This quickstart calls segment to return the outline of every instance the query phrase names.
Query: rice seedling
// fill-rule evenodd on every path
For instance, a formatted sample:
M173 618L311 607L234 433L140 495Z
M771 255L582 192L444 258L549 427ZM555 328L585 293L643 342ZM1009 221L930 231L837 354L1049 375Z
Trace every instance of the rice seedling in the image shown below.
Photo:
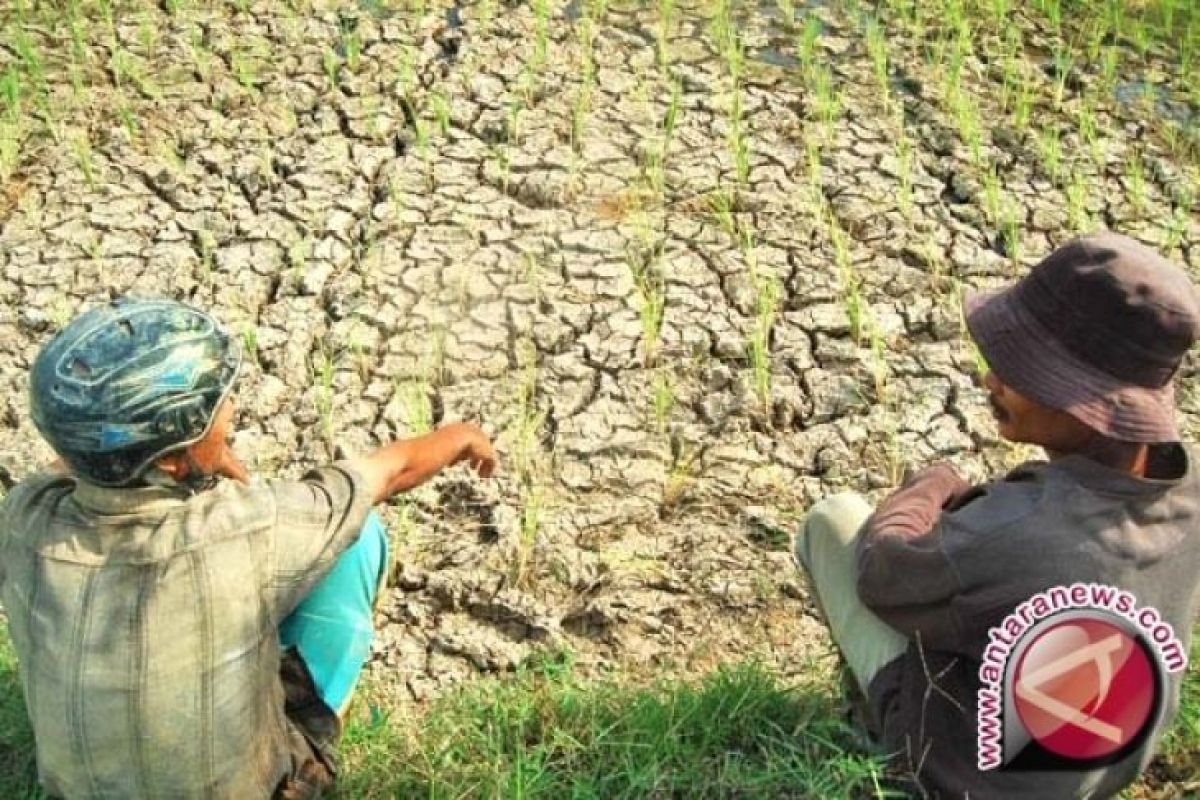
M851 337L857 343L861 343L866 332L866 321L870 312L869 307L862 293L862 281L855 268L851 257L849 237L832 214L827 217L827 229L834 251L834 258L842 288L842 301L849 325Z
M322 54L322 66L328 90L333 91L339 86L342 62L336 53L332 48L327 48Z
M780 281L773 271L760 269L754 266L757 261L751 260L751 276L755 291L755 318L751 331L748 349L755 393L761 403L764 414L769 414L771 381L771 334L779 309L782 296Z
M873 73L875 77L881 103L885 110L890 106L890 86L886 35L881 25L877 19L873 17L868 20L866 27L866 43L868 52L872 62Z
M24 72L28 77L33 88L35 97L48 97L49 89L42 57L27 28L18 24L11 32L11 45Z
M85 133L77 132L70 138L70 146L89 189L95 191L97 187L96 172L90 141Z
M422 373L429 384L434 387L446 385L446 349L447 333L446 324L442 321L437 321L432 327L429 334L429 344L422 367Z
M257 327L251 323L247 323L242 329L241 334L243 349L246 356L257 365L259 362L258 336Z
M815 138L807 137L805 143L805 160L807 181L811 204L819 213L824 211L825 202L820 145Z
M1170 253L1183 244L1187 231L1190 214L1183 206L1176 206L1168 217L1163 227L1163 247L1166 252Z
M631 249L627 251L627 259L632 275L639 302L638 310L642 333L643 362L648 366L653 364L656 359L666 306L666 283L661 264L661 250L656 248L649 254L638 253Z
M1062 111L1067 82L1074 66L1075 57L1068 47L1061 43L1057 43L1053 55L1054 67L1056 77L1054 83L1053 102L1055 110Z
M664 481L661 506L665 511L677 507L683 500L697 478L700 464L700 448L676 437L672 437L671 444L672 457L671 464Z
M1057 33L1061 31L1062 23L1062 10L1060 0L1038 0L1037 4L1047 19L1052 30Z
M21 127L8 121L0 121L0 183L5 182L13 175L19 162L23 133Z
M360 65L363 46L362 37L355 23L342 23L341 28L339 48L346 68L352 73L357 73Z
M652 408L656 426L659 433L664 433L666 430L677 401L675 387L669 371L661 370L656 373L652 388Z
M446 95L443 90L438 90L431 95L430 102L439 133L444 137L448 136L451 126L451 110L449 102Z
M516 586L528 587L533 577L536 552L537 539L545 524L545 491L540 485L530 482L526 482L521 485L519 494L521 507L519 520L520 525L518 546L511 579Z
M978 108L974 99L960 94L956 94L953 107L954 114L961 140L966 145L972 164L981 170L984 166L983 145L983 131L978 112Z
M732 237L736 236L738 231L738 224L733 211L735 205L733 194L724 184L720 184L708 197L708 207L722 229Z
M195 75L201 82L207 83L211 80L213 62L215 57L205 45L203 29L198 26L192 28L188 41L188 50L193 71Z
M1035 88L1032 76L1026 75L1022 80L1018 88L1014 102L1012 116L1014 126L1019 130L1023 131L1027 129L1030 123L1035 96Z
M1019 208L1014 202L1007 202L1002 209L998 225L1004 252L1014 267L1020 264L1024 253L1021 222L1019 215Z
M991 21L996 30L1004 30L1010 28L1010 21L1009 16L1012 10L1009 0L989 0L988 4L988 8L990 12Z
M195 237L195 243L199 259L199 266L201 279L207 282L213 271L217 242L215 237L209 230L199 230Z
M709 26L711 35L717 49L718 54L729 60L729 51L736 46L738 35L733 17L732 0L714 0L713 11Z
M137 38L140 45L140 51L145 58L153 60L158 42L158 36L153 19L150 15L142 14L139 21Z
M417 85L417 53L413 45L406 43L401 47L397 65L397 84L399 92L402 96L409 97Z
M1066 196L1068 223L1073 230L1080 233L1086 232L1093 226L1088 208L1089 198L1089 193L1086 179L1077 168L1072 173L1071 177L1064 191Z
M981 182L984 212L987 219L994 223L999 220L1001 208L1001 190L998 175L994 166L987 169L983 174Z
M880 326L873 316L869 316L866 326L868 330L867 336L871 352L869 369L872 377L875 399L879 403L887 404L890 402L889 381L891 373L887 346Z
M422 376L414 379L396 381L394 390L400 401L404 420L410 436L418 436L432 431L434 423L433 414L433 407L430 395L430 387L426 378Z
M669 45L674 19L676 0L658 0L658 25L656 39L656 60L660 67L668 65L670 61L669 54Z
M257 95L257 66L253 58L239 50L235 50L231 55L231 69L238 84L248 93L252 95Z
M578 154L582 151L587 119L591 104L591 87L585 83L577 87L571 108L571 143L573 151Z
M533 0L532 4L535 17L534 48L532 62L532 72L535 77L546 64L548 59L549 25L549 0Z
M899 190L897 196L897 205L905 219L911 219L914 201L912 170L913 166L913 148L911 140L905 132L902 120L896 140L896 147L899 177Z
M734 160L735 178L738 186L745 187L749 181L751 162L750 139L742 129L742 124L740 120L731 130L730 139L730 146Z
M776 8L778 9L780 21L785 28L789 29L795 24L795 5L793 0L776 0Z
M1103 163L1103 153L1099 133L1098 122L1089 102L1085 99L1079 106L1076 113L1077 127L1081 139L1087 147L1095 163L1101 167Z
M1036 141L1036 148L1039 155L1044 172L1053 183L1058 183L1062 174L1063 157L1061 140L1057 131L1049 127L1039 132Z
M835 84L832 72L827 65L822 64L815 67L810 71L809 88L814 97L814 106L817 118L821 123L825 140L831 140L835 133L834 126L841 112L841 100Z
M655 197L661 197L665 189L665 178L663 162L663 150L651 147L642 152L640 160L641 176L644 184Z
M577 27L581 69L581 79L576 88L570 110L571 128L571 142L574 152L581 153L587 118L590 111L596 82L596 69L594 53L594 23L590 13L584 15L579 21Z
M822 23L817 17L809 15L805 17L805 22L797 38L797 58L803 73L807 74L815 65L816 48L822 29Z
M1022 34L1017 26L1007 28L1003 46L1003 59L1000 104L1007 113L1011 111L1023 77L1025 62L1022 51Z
M522 131L521 124L521 116L526 107L522 91L518 91L513 93L506 105L504 127L507 144L516 146L520 144Z
M20 74L17 70L17 64L10 64L0 78L0 103L4 104L4 114L9 122L17 122L20 118L20 108L22 104L21 98L24 93L20 84Z
M97 264L101 263L105 257L103 243L99 236L95 236L87 241L83 246L83 248L91 261Z
M1114 89L1121 66L1121 49L1116 46L1106 46L1102 52L1100 72L1101 80L1101 94L1110 95Z
M682 97L682 83L680 79L676 78L671 80L671 91L666 112L663 119L662 128L663 143L662 148L663 161L665 162L667 154L677 126Z

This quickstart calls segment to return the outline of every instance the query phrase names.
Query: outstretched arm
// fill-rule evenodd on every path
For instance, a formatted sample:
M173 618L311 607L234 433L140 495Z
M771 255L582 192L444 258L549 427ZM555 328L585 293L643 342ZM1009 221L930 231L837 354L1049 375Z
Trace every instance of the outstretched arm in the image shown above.
M496 455L487 437L477 426L466 423L452 423L428 434L412 439L394 442L365 455L351 459L348 464L363 477L375 504L381 502L395 494L418 486L448 466L465 461L483 477L490 477L496 466Z

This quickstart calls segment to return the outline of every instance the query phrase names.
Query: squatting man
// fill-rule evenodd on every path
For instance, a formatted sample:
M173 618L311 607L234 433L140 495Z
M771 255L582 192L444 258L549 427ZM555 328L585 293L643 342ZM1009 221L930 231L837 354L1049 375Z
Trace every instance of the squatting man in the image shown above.
M370 648L373 604L390 567L386 531L373 506L460 462L488 478L498 461L480 428L462 423L313 470L299 480L253 480L230 446L240 354L235 340L207 313L176 302L121 300L89 309L43 345L30 373L30 417L61 461L12 488L0 510L0 588L36 742L39 780L49 794L69 798L316 798L333 783L342 718ZM1002 437L1044 446L1049 461L1027 463L997 481L971 487L945 463L918 472L874 511L858 495L836 495L815 506L796 541L796 552L852 675L870 700L869 726L914 788L937 797L1108 797L1136 778L1178 707L1179 681L1173 679L1160 727L1144 747L1103 768L1045 773L980 772L975 765L974 678L989 628L1035 592L1080 580L1118 585L1156 608L1187 641L1200 603L1200 491L1193 449L1180 445L1170 382L1198 331L1197 292L1179 269L1130 239L1105 233L1065 244L1013 287L968 300L967 323L991 369L984 381Z
M1026 462L999 479L971 486L946 462L917 471L875 509L853 492L829 497L814 506L795 541L796 559L807 573L836 645L866 702L866 723L900 773L925 796L948 798L1105 798L1134 781L1153 756L1154 747L1178 711L1182 671L1178 662L1162 664L1166 680L1164 712L1145 741L1104 761L1021 771L980 770L977 755L977 703L983 654L1001 622L1044 592L1055 598L1061 587L1103 586L1149 610L1183 641L1164 657L1186 653L1200 604L1200 490L1195 447L1180 444L1172 382L1200 327L1200 300L1187 275L1152 250L1126 237L1105 232L1074 240L1057 249L1017 283L994 293L967 295L965 322L989 369L982 378L999 432L1006 440L1041 446L1048 460Z

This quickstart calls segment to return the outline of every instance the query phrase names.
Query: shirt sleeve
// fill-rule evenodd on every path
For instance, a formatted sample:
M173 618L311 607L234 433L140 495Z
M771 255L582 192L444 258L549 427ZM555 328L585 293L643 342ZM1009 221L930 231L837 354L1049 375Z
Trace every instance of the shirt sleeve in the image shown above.
M861 600L881 619L901 633L911 638L919 635L923 644L935 648L947 648L958 636L959 627L952 600L962 589L960 579L946 551L944 541L952 521L943 518L943 510L952 504L959 505L969 497L970 486L948 465L937 465L919 473L884 501L868 521L857 544L858 592Z
M270 484L275 499L276 515L270 581L275 594L276 613L281 619L329 572L338 556L356 541L372 507L372 500L360 475L343 462L310 471L299 481L280 481Z

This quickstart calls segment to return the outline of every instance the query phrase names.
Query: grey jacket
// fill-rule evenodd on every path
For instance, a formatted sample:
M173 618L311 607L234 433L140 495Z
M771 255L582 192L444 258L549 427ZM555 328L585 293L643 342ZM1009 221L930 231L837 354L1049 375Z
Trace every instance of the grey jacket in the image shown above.
M878 616L911 639L909 650L878 673L868 689L874 720L900 768L928 796L946 798L1107 798L1134 780L1151 759L1155 745L1176 715L1183 672L1165 675L1162 721L1143 745L1100 767L1059 771L981 771L978 766L977 699L981 685L980 668L991 630L1038 592L1082 582L1109 585L1130 592L1141 608L1151 607L1173 628L1186 653L1200 606L1200 483L1195 450L1178 445L1155 446L1153 479L1137 478L1080 456L1024 464L997 481L970 488L947 466L924 471L886 500L867 523L858 545L858 590L861 598Z

